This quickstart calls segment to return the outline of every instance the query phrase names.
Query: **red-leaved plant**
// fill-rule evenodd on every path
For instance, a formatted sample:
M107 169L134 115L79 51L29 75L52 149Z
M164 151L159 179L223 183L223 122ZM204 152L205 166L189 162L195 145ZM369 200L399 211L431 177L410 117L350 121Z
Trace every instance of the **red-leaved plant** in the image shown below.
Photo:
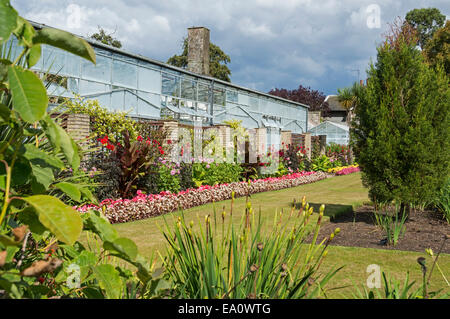
M121 174L119 180L119 191L122 198L131 198L136 193L138 180L147 174L157 173L152 171L153 164L157 162L158 157L163 156L165 152L163 147L159 141L141 138L143 136L138 136L137 140L132 142L130 140L129 133L126 131L123 132L123 139L124 145L118 144L116 145L112 154L117 160L121 170Z

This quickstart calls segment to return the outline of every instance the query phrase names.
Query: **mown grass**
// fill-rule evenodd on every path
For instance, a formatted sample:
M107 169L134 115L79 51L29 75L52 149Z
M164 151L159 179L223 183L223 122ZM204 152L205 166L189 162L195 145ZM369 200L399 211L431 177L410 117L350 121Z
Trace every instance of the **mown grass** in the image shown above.
M362 187L359 173L355 173L283 190L261 193L252 195L250 200L255 211L260 211L268 231L276 212L290 213L294 197L298 203L305 194L308 202L314 205L316 212L319 205L323 203L326 205L324 221L326 221L331 217L355 208L368 200L367 190ZM364 248L332 246L327 257L321 267L324 273L334 267L346 266L330 281L329 287L346 287L330 291L329 297L336 298L351 298L354 290L353 283L360 286L365 284L368 276L366 272L367 266L371 264L377 264L385 271L398 280L403 280L408 270L410 274L410 280L415 280L417 284L421 279L420 267L416 261L419 256L427 257L425 253L409 252ZM171 224L175 221L181 212L176 212L166 215L128 223L114 225L121 236L132 238L137 243L140 253L146 256L151 256L156 251L165 256L165 242L159 227L164 227L165 219ZM197 226L197 219L204 220L204 216L210 214L213 219L215 209L219 220L224 207L229 218L231 199L222 202L212 203L183 211L187 223L193 219ZM235 199L233 210L233 223L237 225L245 208L245 197ZM448 288L436 268L431 281L431 290L442 288ZM450 255L440 255L439 264L448 279L450 271ZM428 264L432 260L428 258Z
M304 195L308 202L314 205L316 212L321 203L326 204L324 221L332 216L352 209L367 201L367 192L361 185L359 173L339 177L332 178L301 186L276 191L253 194L250 199L253 209L257 212L261 211L262 219L267 221L269 226L274 216L277 211L287 213L291 212L293 199L299 202ZM137 244L141 253L149 256L155 250L164 251L165 242L159 227L164 226L164 217L169 221L176 220L180 212L173 213L143 220L114 225L121 236L133 239ZM186 221L194 220L196 222L198 217L203 220L205 215L213 214L214 208L219 216L224 208L229 216L231 200L227 200L196 207L183 211ZM233 210L233 222L238 224L245 208L246 197L235 198Z
M412 252L393 250L387 250L368 248L353 247L331 246L329 252L325 261L322 265L321 271L325 273L335 267L344 266L331 281L328 288L337 287L346 287L344 288L331 291L329 297L334 298L352 298L352 293L355 292L354 285L355 283L361 291L363 285L365 286L369 273L366 272L369 265L374 264L379 265L381 270L403 283L408 271L410 282L415 281L414 288L418 288L422 281L422 274L420 265L416 262L418 257L425 257L428 269L430 270L432 263L432 259L425 252ZM434 291L439 289L443 289L441 294L445 292L449 293L450 289L435 266L429 286L429 291ZM438 263L448 280L450 276L450 255L446 254L441 254L438 260Z

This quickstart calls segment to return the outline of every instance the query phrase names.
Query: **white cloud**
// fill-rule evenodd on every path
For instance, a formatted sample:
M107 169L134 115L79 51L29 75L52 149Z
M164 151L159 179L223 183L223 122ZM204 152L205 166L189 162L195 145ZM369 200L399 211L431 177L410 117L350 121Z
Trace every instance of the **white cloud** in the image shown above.
M265 24L259 24L255 23L252 19L248 18L244 18L244 19L240 21L239 26L240 31L244 34L248 36L255 37L259 37L270 38L274 36L276 36L275 35L270 28L270 27Z

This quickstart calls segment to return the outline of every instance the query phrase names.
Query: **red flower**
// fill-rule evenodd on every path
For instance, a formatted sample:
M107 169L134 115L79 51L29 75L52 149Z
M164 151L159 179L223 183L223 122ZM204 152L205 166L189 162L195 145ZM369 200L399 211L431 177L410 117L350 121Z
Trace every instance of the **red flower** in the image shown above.
M98 139L98 141L100 141L103 145L108 143L108 137L106 134L102 139Z
M138 141L142 141L143 140L142 136L139 135L137 138Z
M45 282L45 278L41 277L39 277L38 280L41 284Z
M172 144L172 140L169 139L167 142L169 145Z
M113 144L109 144L105 147L107 147L107 149L112 150L116 149L115 148Z

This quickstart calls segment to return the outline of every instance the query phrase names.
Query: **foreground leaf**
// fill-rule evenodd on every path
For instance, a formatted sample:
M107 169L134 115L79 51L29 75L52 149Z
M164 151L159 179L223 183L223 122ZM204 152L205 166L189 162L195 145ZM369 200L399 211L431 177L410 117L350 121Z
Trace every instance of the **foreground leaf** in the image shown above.
M67 133L64 129L59 126L49 115L46 115L40 123L43 127L46 135L54 147L56 152L62 151L68 162L74 170L79 168L80 161L80 157L77 144L73 140Z
M68 32L51 28L44 28L39 30L33 39L33 44L47 44L67 51L71 53L87 59L95 64L96 60L95 53L92 47L84 40Z
M62 191L67 195L73 200L77 202L79 202L81 198L81 193L77 185L75 184L70 183L66 182L61 182L54 185L54 186Z
M82 230L82 220L79 213L56 198L48 195L36 195L22 199L34 208L39 217L39 221L57 237L61 241L71 245L77 240Z
M0 27L0 44L8 40L13 30L16 28L18 15L17 11L11 6L9 0L0 0L0 22L1 20Z
M38 121L45 115L48 104L48 99L46 90L41 80L31 71L25 70L19 66L8 66L8 78L11 92L14 104L14 108L20 115L24 121L32 123Z
M93 270L94 274L98 282L100 287L105 291L108 299L116 299L120 298L121 294L122 283L120 277L119 273L112 265L108 264L104 264L94 267Z
M132 261L136 259L138 253L138 249L136 245L131 239L125 238L118 238L111 242L104 242L104 248L107 250L118 252L118 254L114 254L117 256L128 261Z
M85 220L85 229L90 230L99 236L102 241L114 242L118 237L116 229L110 224L108 220L100 216L100 212L92 211L85 214L87 217Z

